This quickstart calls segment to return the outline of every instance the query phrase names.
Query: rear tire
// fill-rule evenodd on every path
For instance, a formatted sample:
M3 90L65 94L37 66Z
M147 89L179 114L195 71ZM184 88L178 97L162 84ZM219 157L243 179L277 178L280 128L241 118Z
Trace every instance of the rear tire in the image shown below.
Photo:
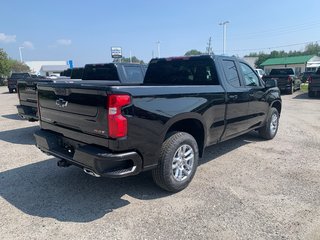
M183 132L176 132L169 137L163 142L161 150L159 163L156 169L152 171L153 180L157 185L167 191L172 192L177 192L182 190L187 187L193 178L195 174L197 168L199 156L198 146L196 141L193 136L187 133Z
M13 93L14 90L10 88L9 91L9 93Z
M269 112L268 117L266 123L266 125L260 128L259 131L259 135L263 138L267 140L269 140L273 139L276 135L278 130L279 122L279 113L277 109L272 107Z

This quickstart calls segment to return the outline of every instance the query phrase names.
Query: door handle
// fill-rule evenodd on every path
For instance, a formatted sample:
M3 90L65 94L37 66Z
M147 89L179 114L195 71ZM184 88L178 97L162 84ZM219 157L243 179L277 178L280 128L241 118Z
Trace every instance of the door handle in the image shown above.
M238 99L238 95L229 95L229 99L234 100Z

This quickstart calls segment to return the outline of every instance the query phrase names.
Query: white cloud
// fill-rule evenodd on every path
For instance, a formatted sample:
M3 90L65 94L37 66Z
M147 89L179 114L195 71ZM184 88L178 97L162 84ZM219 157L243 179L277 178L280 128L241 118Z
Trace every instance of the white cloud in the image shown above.
M71 45L72 41L69 39L60 39L55 42L59 45L63 45L66 46Z
M0 33L0 42L6 43L15 42L16 42L16 35L7 35L3 33Z
M33 50L34 48L34 46L32 42L28 41L24 41L22 45L23 47L28 49Z

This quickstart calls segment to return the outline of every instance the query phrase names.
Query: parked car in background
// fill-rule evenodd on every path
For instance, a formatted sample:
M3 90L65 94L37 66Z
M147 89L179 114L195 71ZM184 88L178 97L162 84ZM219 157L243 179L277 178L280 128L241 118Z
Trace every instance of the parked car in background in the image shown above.
M30 78L32 77L30 73L12 73L10 77L8 79L8 88L10 93L17 92L17 81L20 80L24 80L28 78Z
M315 97L315 96L320 94L320 68L318 68L318 70L310 76L309 75L308 82L308 96L311 97Z
M283 68L281 69L273 69L271 70L269 75L263 77L263 80L273 79L277 80L278 86L281 91L290 94L299 89L300 89L301 81L299 77L297 76L292 68Z
M257 74L260 78L264 78L262 77L266 75L266 74L264 70L262 69L254 69Z
M310 76L316 72L313 71L308 71L301 73L300 78L302 83L306 83Z
M155 183L167 191L176 192L186 188L195 174L199 157L203 155L205 147L230 139L256 129L265 140L274 138L278 130L281 107L280 92L274 79L268 79L264 83L248 64L234 57L218 56L193 56L150 60L143 84L122 84L117 81L104 81L104 75L97 74L93 81L88 77L99 70L94 64L89 75L84 74L85 81L70 83L57 83L38 84L38 95L41 129L35 133L37 147L46 153L61 158L57 166L66 167L72 165L82 168L84 172L96 177L104 176L117 178L135 175L143 171L151 170ZM140 79L141 73L135 74L139 69L132 69L126 73L130 78L129 83ZM113 69L109 76L116 76L117 64L109 64L100 69Z

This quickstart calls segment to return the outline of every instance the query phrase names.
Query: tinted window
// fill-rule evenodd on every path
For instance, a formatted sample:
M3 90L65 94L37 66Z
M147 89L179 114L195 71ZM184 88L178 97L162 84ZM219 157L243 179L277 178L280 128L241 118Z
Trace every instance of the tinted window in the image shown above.
M83 74L83 80L114 80L119 81L119 78L116 67L115 68L114 64L89 64L91 65L86 65Z
M247 86L260 86L260 82L259 79L251 68L247 65L243 63L240 63L241 72L242 72L244 79L246 87Z
M272 69L270 73L270 75L294 75L294 73L293 69L287 68L289 69Z
M11 78L15 79L18 78L16 79L21 78L19 79L24 78L30 77L29 76L29 74L27 73L12 73Z
M124 70L126 74L126 81L129 83L142 83L143 81L144 75L140 66L124 66Z
M240 80L234 61L230 60L223 60L223 66L227 81L233 86L236 87L241 87Z
M155 59L151 61L148 67L145 78L144 82L145 84L176 85L219 85L216 70L212 59L185 58L177 59Z
M81 79L83 74L83 70L85 69L82 68L73 68L71 74L70 78L73 79Z

